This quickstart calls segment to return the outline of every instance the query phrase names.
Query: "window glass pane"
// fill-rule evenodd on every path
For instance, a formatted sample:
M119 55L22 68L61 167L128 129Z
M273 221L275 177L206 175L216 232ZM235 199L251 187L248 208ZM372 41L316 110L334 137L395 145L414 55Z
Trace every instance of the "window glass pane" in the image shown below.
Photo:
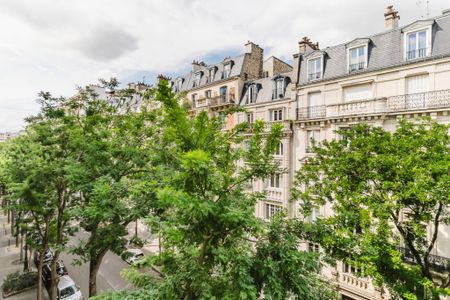
M421 49L425 49L426 47L426 31L422 31L418 33L419 37L419 43L418 48Z
M416 49L416 33L413 33L408 35L408 51L412 51Z

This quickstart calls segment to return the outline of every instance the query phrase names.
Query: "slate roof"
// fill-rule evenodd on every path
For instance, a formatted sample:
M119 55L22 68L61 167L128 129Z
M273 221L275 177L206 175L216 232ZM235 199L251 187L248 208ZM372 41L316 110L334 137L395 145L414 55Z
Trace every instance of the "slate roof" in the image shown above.
M300 65L299 85L305 85L309 84L372 71L384 69L391 67L414 63L418 61L437 58L444 56L450 55L450 14L446 14L438 17L417 21L405 26L366 37L369 41L368 52L368 63L367 68L359 71L349 73L347 69L347 43L308 52L301 56L299 61ZM404 51L403 30L418 22L422 22L426 23L428 21L434 22L432 29L432 43L431 56L417 60L405 61L404 56ZM307 58L316 55L320 50L325 53L324 57L323 76L321 80L307 81Z
M240 106L248 106L255 105L263 103L280 101L292 98L291 97L291 90L292 82L291 84L292 76L292 72L285 73L279 74L272 77L268 77L246 82L242 96L240 100ZM272 99L273 85L273 80L280 76L287 77L288 83L285 89L284 98L280 99ZM258 90L257 97L255 103L247 104L245 103L247 98L248 88L251 84L256 84L260 85Z
M182 86L180 91L184 91L204 86L212 83L216 83L222 80L222 75L226 62L232 61L232 65L229 78L241 75L246 54L243 54L238 56L231 58L226 59L220 63L203 66L199 66L198 70L190 72L182 76L173 79L173 83L176 85L177 80L182 79L183 81ZM208 69L216 67L216 71L212 82L207 82ZM200 71L203 72L199 85L194 87L195 74Z

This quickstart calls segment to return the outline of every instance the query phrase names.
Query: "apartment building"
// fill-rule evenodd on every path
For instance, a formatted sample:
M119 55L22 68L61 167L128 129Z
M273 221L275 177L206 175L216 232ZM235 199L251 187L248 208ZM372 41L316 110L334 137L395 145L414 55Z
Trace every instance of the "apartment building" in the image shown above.
M251 124L257 120L264 120L266 123L265 131L268 132L273 124L281 124L283 127L283 134L281 142L275 155L275 159L279 160L281 172L265 180L254 181L248 186L251 191L266 192L266 197L264 201L258 202L254 213L259 217L265 219L269 219L279 210L284 209L291 211L289 199L290 197L291 179L293 178L292 159L293 140L292 121L295 114L295 101L292 101L291 95L293 86L291 82L292 68L291 66L277 58L273 56L264 61L263 68L264 78L249 81L245 82L239 104L246 111L237 113L235 117L237 123L246 122ZM248 136L252 135L250 126Z
M335 130L350 127L355 124L362 122L394 131L399 118L413 119L422 116L428 116L442 123L450 123L450 10L445 10L441 16L417 21L402 27L399 26L399 14L390 5L384 14L386 30L380 33L355 39L342 44L321 49L306 38L299 43L299 53L294 55L294 68L292 79L295 84L296 114L293 129L293 169L298 170L305 158L314 155L312 148L312 141L319 143L323 140L339 138ZM342 299L386 299L381 290L373 286L369 280L354 276L354 270L348 265L338 263L336 267L324 269L324 274L338 285ZM436 264L448 267L450 260L450 227L442 225L433 254ZM331 208L327 206L318 208L311 217L332 215ZM311 251L319 251L318 245L309 244L305 246Z
M209 116L214 116L223 111L231 107L236 105L241 97L244 84L247 81L262 78L263 74L263 49L252 42L248 42L245 46L245 53L235 57L225 57L223 61L215 64L208 65L203 62L193 61L191 71L185 75L174 78L171 82L174 91L178 93L184 93L184 100L183 104L189 108L190 114L196 114L201 111L207 111ZM230 128L234 126L234 115L231 114L226 117L226 128Z

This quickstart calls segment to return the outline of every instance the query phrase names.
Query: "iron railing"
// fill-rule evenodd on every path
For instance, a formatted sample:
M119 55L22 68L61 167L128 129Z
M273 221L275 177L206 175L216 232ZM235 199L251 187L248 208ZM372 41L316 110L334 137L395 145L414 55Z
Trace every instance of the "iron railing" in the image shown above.
M432 269L438 272L450 272L450 258L434 255L430 254L428 258L429 264ZM416 264L417 262L410 249L409 248L401 247L397 247L397 251L398 249L402 255L402 259L406 262L412 264Z
M233 94L224 94L222 95L221 95L210 98L209 102L209 106L218 106L227 104L231 104L235 103L235 95Z
M412 60L414 59L426 57L427 53L427 48L419 48L421 49L417 49L411 50L406 52L406 56L407 60Z
M360 62L358 63L350 64L349 67L350 72L356 71L360 70L365 69L365 62Z
M326 116L326 106L324 105L321 105L317 106L312 106L297 108L296 115L297 115L297 119L307 119L312 118L310 119L318 118L322 118Z
M450 107L450 90L440 90L436 91L426 92L420 93L410 94L388 97L387 104L388 109L396 111L399 110L410 110L427 108L431 108Z
M308 79L309 81L319 79L322 77L322 72L315 72L317 73L312 73L308 74Z

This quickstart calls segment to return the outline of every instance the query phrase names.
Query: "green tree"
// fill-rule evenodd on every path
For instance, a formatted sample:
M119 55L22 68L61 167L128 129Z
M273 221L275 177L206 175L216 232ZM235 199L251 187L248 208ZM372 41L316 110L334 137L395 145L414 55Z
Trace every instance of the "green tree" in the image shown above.
M282 130L281 126L274 125L269 133L264 132L265 125L261 120L254 123L252 136L244 143L243 134L248 128L248 124L240 124L229 130L223 130L223 117L209 118L204 111L194 118L188 117L186 109L179 105L180 101L163 79L159 84L154 98L162 103L163 131L159 143L158 157L155 162L153 187L157 193L153 211L165 225L160 227L163 246L161 256L150 256L144 264L159 268L160 279L156 279L148 274L132 269L124 273L126 278L143 289L132 293L106 294L101 298L114 299L127 298L172 299L255 299L262 297L269 299L283 299L289 295L302 299L322 299L318 281L316 257L298 251L299 239L283 217L270 226L264 221L255 217L254 210L257 201L265 197L264 193L253 193L245 190L245 185L252 180L263 180L280 170L273 156L279 142Z
M403 299L438 299L438 293L449 293L449 278L433 271L436 266L431 259L431 252L435 245L439 230L443 224L449 224L450 160L448 126L426 119L414 123L403 120L399 122L397 130L392 133L378 127L371 127L365 124L354 126L350 130L340 131L342 139L323 142L320 147L314 147L316 155L306 161L297 174L293 198L302 202L302 210L305 215L309 214L314 206L319 206L330 203L334 212L332 216L322 218L315 224L316 228L310 238L319 241L326 252L339 259L358 268L367 276L372 276L377 284L386 284L394 295L398 295ZM403 261L404 251L408 251L412 264ZM427 230L432 234L427 238Z
M142 108L139 112L129 105L134 93L132 90L116 91L116 96L111 99L101 99L89 88L79 90L77 95L65 101L64 106L68 113L75 118L78 128L69 133L69 139L73 148L77 150L67 159L71 161L66 168L68 175L70 188L77 193L80 202L75 211L81 228L90 234L87 239L82 239L72 252L80 256L80 261L89 262L89 297L97 294L96 278L103 258L107 251L112 251L117 254L123 252L128 241L127 225L146 212L146 202L141 202L140 193L142 186L140 178L147 171L148 157L148 152L143 148L149 141L155 128L145 125L152 120L155 114ZM115 79L103 83L111 90L118 87Z

